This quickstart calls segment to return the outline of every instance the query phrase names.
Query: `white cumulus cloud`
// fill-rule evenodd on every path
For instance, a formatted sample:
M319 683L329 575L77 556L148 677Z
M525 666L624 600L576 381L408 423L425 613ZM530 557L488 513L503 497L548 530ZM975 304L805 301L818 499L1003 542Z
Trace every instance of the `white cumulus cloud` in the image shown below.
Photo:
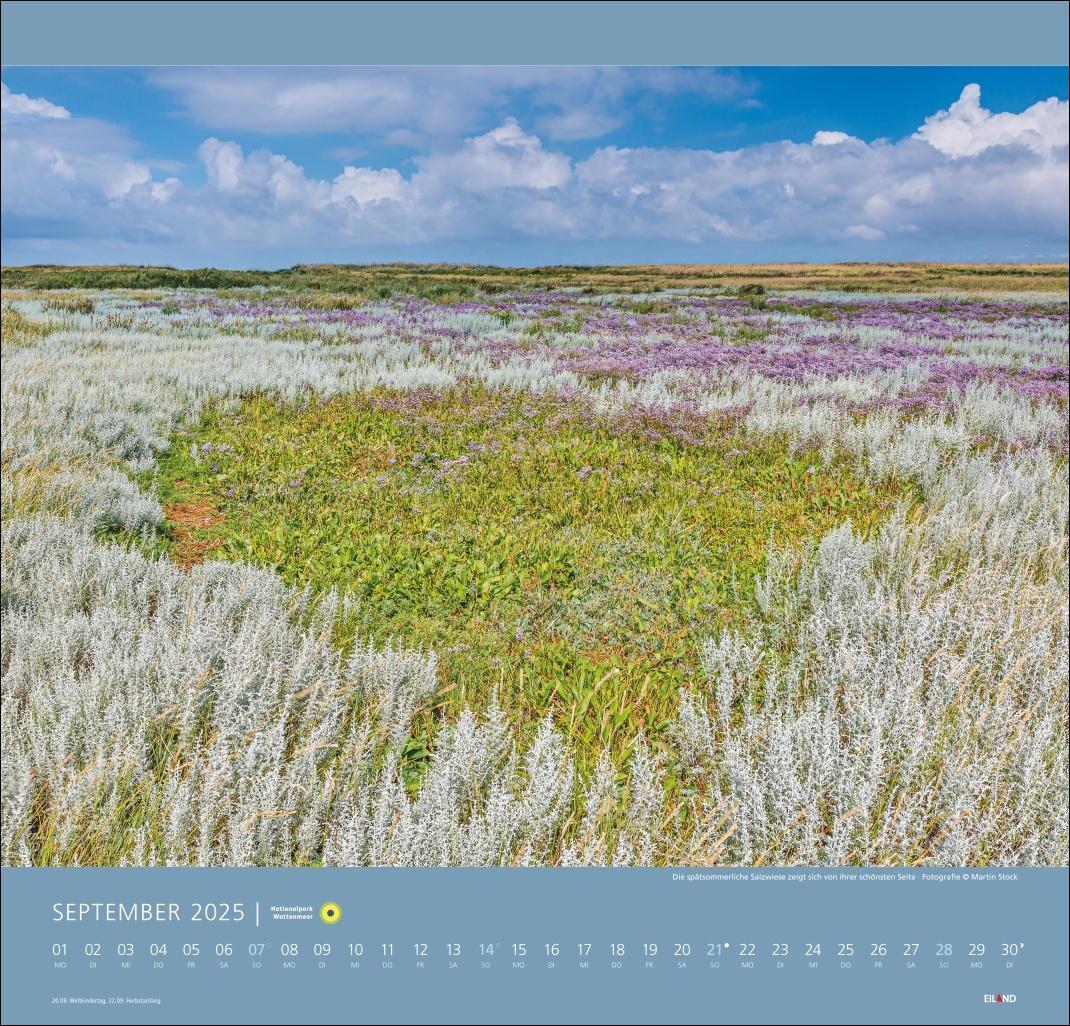
M19 93L13 93L5 83L0 83L0 111L5 119L10 118L27 118L70 119L70 113L66 108L52 103L42 98L32 98L25 94Z
M812 145L817 146L832 146L851 141L859 141L848 134L841 131L829 130L821 130L816 132L812 140Z
M1021 113L994 113L981 106L981 93L979 85L973 83L965 86L958 100L949 107L930 116L915 134L941 152L956 158L977 155L994 146L1021 146L1046 157L1055 149L1067 147L1070 131L1067 102L1052 98L1034 104Z
M245 162L244 153L238 144L231 142L223 142L213 137L205 140L198 149L198 154L204 166L208 179L215 188L225 192L236 191L240 186Z
M402 199L409 185L397 170L390 168L376 170L371 168L347 166L333 182L331 193L332 201L341 203L348 199L360 206L387 201L397 201Z
M539 138L524 131L516 120L510 116L499 126L482 135L466 139L461 147L452 152L435 154L419 160L420 175L440 185L452 185L459 189L476 192L504 188L528 188L538 190L564 187L571 175L571 162L566 155L545 150Z
M176 196L182 186L177 176L157 177L160 171L174 170L169 164L143 159L138 143L123 130L107 122L77 117L44 99L27 99L4 88L3 136L0 145L2 176L0 199L4 221L5 246L11 238L78 238L113 235L130 238L160 237L175 238L175 228L160 217L167 202Z

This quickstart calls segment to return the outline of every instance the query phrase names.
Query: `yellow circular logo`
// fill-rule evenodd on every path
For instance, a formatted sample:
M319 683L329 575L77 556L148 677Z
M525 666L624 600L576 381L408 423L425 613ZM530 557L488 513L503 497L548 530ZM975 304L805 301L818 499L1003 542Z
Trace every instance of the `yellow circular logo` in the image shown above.
M333 924L340 921L342 913L340 906L335 903L327 903L321 906L319 913L319 917L324 923Z

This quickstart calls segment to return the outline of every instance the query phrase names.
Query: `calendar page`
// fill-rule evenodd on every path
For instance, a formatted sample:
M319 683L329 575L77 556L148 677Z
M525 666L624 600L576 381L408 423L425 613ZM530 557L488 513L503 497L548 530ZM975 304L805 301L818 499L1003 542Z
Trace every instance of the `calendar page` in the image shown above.
M9 1L2 6L2 820L3 1023L1067 1023L1068 827L1068 11L1066 3L93 3Z

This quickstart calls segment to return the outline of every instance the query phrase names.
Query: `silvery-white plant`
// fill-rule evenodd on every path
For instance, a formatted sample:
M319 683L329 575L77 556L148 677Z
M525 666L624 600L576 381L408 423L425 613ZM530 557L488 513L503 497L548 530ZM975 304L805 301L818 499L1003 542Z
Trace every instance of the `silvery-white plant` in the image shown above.
M1058 863L1067 858L1066 757L1068 638L1066 600L1065 475L1046 474L1024 489L1021 470L976 477L964 467L959 503L917 526L895 518L871 541L862 541L847 524L827 535L794 577L772 570L762 596L764 619L750 640L731 632L707 643L703 655L710 690L683 693L675 730L682 767L718 808L733 807L733 830L725 854L730 861L823 864L916 862ZM1017 490L1017 502L992 503L993 492L1005 500Z

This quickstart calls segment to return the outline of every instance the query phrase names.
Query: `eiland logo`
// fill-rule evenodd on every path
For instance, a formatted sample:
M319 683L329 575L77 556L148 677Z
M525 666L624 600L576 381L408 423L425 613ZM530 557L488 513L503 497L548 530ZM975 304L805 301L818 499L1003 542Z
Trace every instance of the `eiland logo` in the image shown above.
M994 1003L995 1004L1010 1004L1015 1003L1017 999L1015 994L1011 994L995 993L997 994L985 993L983 999L986 1004Z

